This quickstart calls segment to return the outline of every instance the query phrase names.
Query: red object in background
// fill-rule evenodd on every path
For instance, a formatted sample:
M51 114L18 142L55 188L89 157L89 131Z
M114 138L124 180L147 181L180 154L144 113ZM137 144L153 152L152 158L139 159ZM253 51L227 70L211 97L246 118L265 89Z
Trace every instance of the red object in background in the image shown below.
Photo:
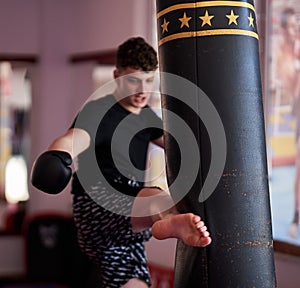
M148 263L148 265L150 272L152 284L151 288L173 288L174 286L174 269L172 268L166 268L152 263Z

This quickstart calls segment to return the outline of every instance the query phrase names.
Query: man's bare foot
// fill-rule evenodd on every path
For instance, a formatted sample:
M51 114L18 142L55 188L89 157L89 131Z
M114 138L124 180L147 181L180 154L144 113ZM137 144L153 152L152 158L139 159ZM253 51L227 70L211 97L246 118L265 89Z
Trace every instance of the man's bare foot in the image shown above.
M177 238L182 240L186 245L193 246L204 247L210 244L212 240L208 231L204 223L199 216L191 213L185 214L177 214L165 219L159 220L154 223L152 227L152 235L157 239L161 240L169 238Z

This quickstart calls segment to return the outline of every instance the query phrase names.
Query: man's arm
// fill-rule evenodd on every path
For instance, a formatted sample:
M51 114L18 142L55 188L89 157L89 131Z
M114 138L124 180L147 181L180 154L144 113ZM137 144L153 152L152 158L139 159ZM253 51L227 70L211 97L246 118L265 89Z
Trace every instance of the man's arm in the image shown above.
M57 150L64 151L70 154L72 159L74 160L77 156L89 147L90 143L90 137L88 133L84 130L79 128L73 128L69 130L68 131L68 132L62 136L54 140L48 148L48 150Z
M46 152L43 153L38 157L33 166L31 176L31 182L35 187L44 192L51 194L56 194L62 191L66 187L70 180L72 175L72 171L71 166L73 159L90 146L90 137L88 133L82 129L74 128L68 131L67 133L53 141Z

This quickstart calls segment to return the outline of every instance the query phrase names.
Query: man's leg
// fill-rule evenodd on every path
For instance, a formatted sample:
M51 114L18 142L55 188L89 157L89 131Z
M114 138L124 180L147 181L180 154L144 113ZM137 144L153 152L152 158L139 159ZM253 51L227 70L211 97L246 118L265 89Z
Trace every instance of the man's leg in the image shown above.
M147 284L143 281L137 278L132 278L134 279L130 279L125 285L121 286L121 288L147 288L149 287L148 284Z
M149 188L144 188L140 191L135 200L133 205L131 221L132 227L135 232L139 232L145 229L152 227L152 235L159 240L170 238L176 238L180 239L188 245L193 246L205 247L211 243L211 238L203 221L201 221L201 217L192 213L179 214L169 194L166 192L157 188L151 187Z

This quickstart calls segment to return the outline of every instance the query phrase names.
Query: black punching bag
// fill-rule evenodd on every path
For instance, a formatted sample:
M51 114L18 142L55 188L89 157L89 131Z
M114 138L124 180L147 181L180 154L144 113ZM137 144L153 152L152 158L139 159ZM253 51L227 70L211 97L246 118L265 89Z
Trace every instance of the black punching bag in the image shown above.
M177 245L175 271L175 288L210 287L214 288L235 287L276 287L268 181L264 124L258 40L255 10L253 1L203 1L157 0L158 37L163 116L166 133L165 138L167 175L171 193L180 212L193 212L200 215L205 221L212 236L212 244L205 248L188 247L180 240Z

